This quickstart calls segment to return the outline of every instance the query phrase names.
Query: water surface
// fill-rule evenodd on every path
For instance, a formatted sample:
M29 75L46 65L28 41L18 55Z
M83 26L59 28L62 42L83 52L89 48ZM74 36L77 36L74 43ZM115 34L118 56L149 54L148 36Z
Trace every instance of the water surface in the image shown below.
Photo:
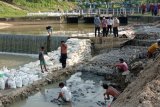
M103 93L106 91L101 87L101 82L99 81L103 80L103 77L95 75L96 74L87 73L83 72L81 76L81 73L79 72L70 77L66 82L72 93L72 101L71 105L67 104L58 105L58 104L50 102L52 99L57 98L59 91L60 93L60 88L58 88L58 84L57 83L53 85L46 87L36 94L32 96L31 96L27 99L16 103L9 107L102 107L102 104L104 101Z
M91 32L94 32L94 25L92 24L59 24L47 23L47 24L39 22L38 24L32 24L32 22L28 22L27 25L25 22L20 24L17 22L19 24L14 23L15 25L11 27L2 29L0 29L0 33L3 34L3 33L12 34L22 34L39 35L47 35L46 26L50 25L51 27L52 25L53 31L53 36L56 35L56 36L59 35L70 35L74 33L79 34Z
M13 68L18 68L19 66L23 66L23 65L32 61L36 61L37 59L38 58L34 58L29 56L18 55L4 54L0 54L0 69L3 69L1 68L6 67L10 69Z

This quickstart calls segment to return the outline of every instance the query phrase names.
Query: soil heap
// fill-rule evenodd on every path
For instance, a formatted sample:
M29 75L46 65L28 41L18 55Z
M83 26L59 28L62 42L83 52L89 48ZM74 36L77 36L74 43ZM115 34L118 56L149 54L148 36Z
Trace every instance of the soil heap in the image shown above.
M126 88L118 98L113 104L112 107L160 107L160 55L155 61L151 60L149 60L147 66L139 73L137 78L130 84L126 87Z

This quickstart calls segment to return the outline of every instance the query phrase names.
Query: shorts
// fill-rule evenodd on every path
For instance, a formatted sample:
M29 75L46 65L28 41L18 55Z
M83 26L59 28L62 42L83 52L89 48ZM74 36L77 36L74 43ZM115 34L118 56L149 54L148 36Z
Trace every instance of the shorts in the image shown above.
M44 60L40 60L40 65L46 65L46 64Z

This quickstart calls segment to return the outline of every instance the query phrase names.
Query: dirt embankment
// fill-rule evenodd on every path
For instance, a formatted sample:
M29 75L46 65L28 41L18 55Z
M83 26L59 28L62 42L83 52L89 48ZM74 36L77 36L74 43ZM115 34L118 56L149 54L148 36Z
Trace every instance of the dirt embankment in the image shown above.
M127 87L123 92L118 98L112 106L113 107L160 107L160 65L159 60L160 62L160 55L159 57L156 61L150 60L147 65L138 75L137 79L134 81L129 85Z

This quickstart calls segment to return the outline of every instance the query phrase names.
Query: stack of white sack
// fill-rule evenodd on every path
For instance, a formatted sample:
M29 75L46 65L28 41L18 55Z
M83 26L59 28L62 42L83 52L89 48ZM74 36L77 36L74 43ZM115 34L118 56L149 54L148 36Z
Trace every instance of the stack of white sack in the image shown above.
M83 39L71 38L73 39L68 39L66 43L68 48L67 53L67 66L70 66L80 62L85 61L91 59L91 43L89 39ZM60 48L59 46L58 50L48 53L48 56L52 59L53 59L52 61L54 65L52 66L54 70L55 69L59 69L61 68L61 64L59 63L60 53Z
M5 67L2 67L4 68L0 70L0 89L11 88L19 88L23 86L26 86L33 83L33 82L38 80L42 78L40 66L40 63L38 59L37 61L29 63L19 67L19 69L10 69L10 70ZM67 66L70 66L80 62L85 61L91 59L91 51L90 46L91 48L90 40L88 39L77 39L73 38L75 39L68 39L66 43L68 47L68 51ZM58 70L62 68L62 66L60 62L59 63L60 55L60 46L57 50L50 52L46 55L44 56L47 67L48 70L50 71L54 70ZM47 73L44 74L47 75Z

